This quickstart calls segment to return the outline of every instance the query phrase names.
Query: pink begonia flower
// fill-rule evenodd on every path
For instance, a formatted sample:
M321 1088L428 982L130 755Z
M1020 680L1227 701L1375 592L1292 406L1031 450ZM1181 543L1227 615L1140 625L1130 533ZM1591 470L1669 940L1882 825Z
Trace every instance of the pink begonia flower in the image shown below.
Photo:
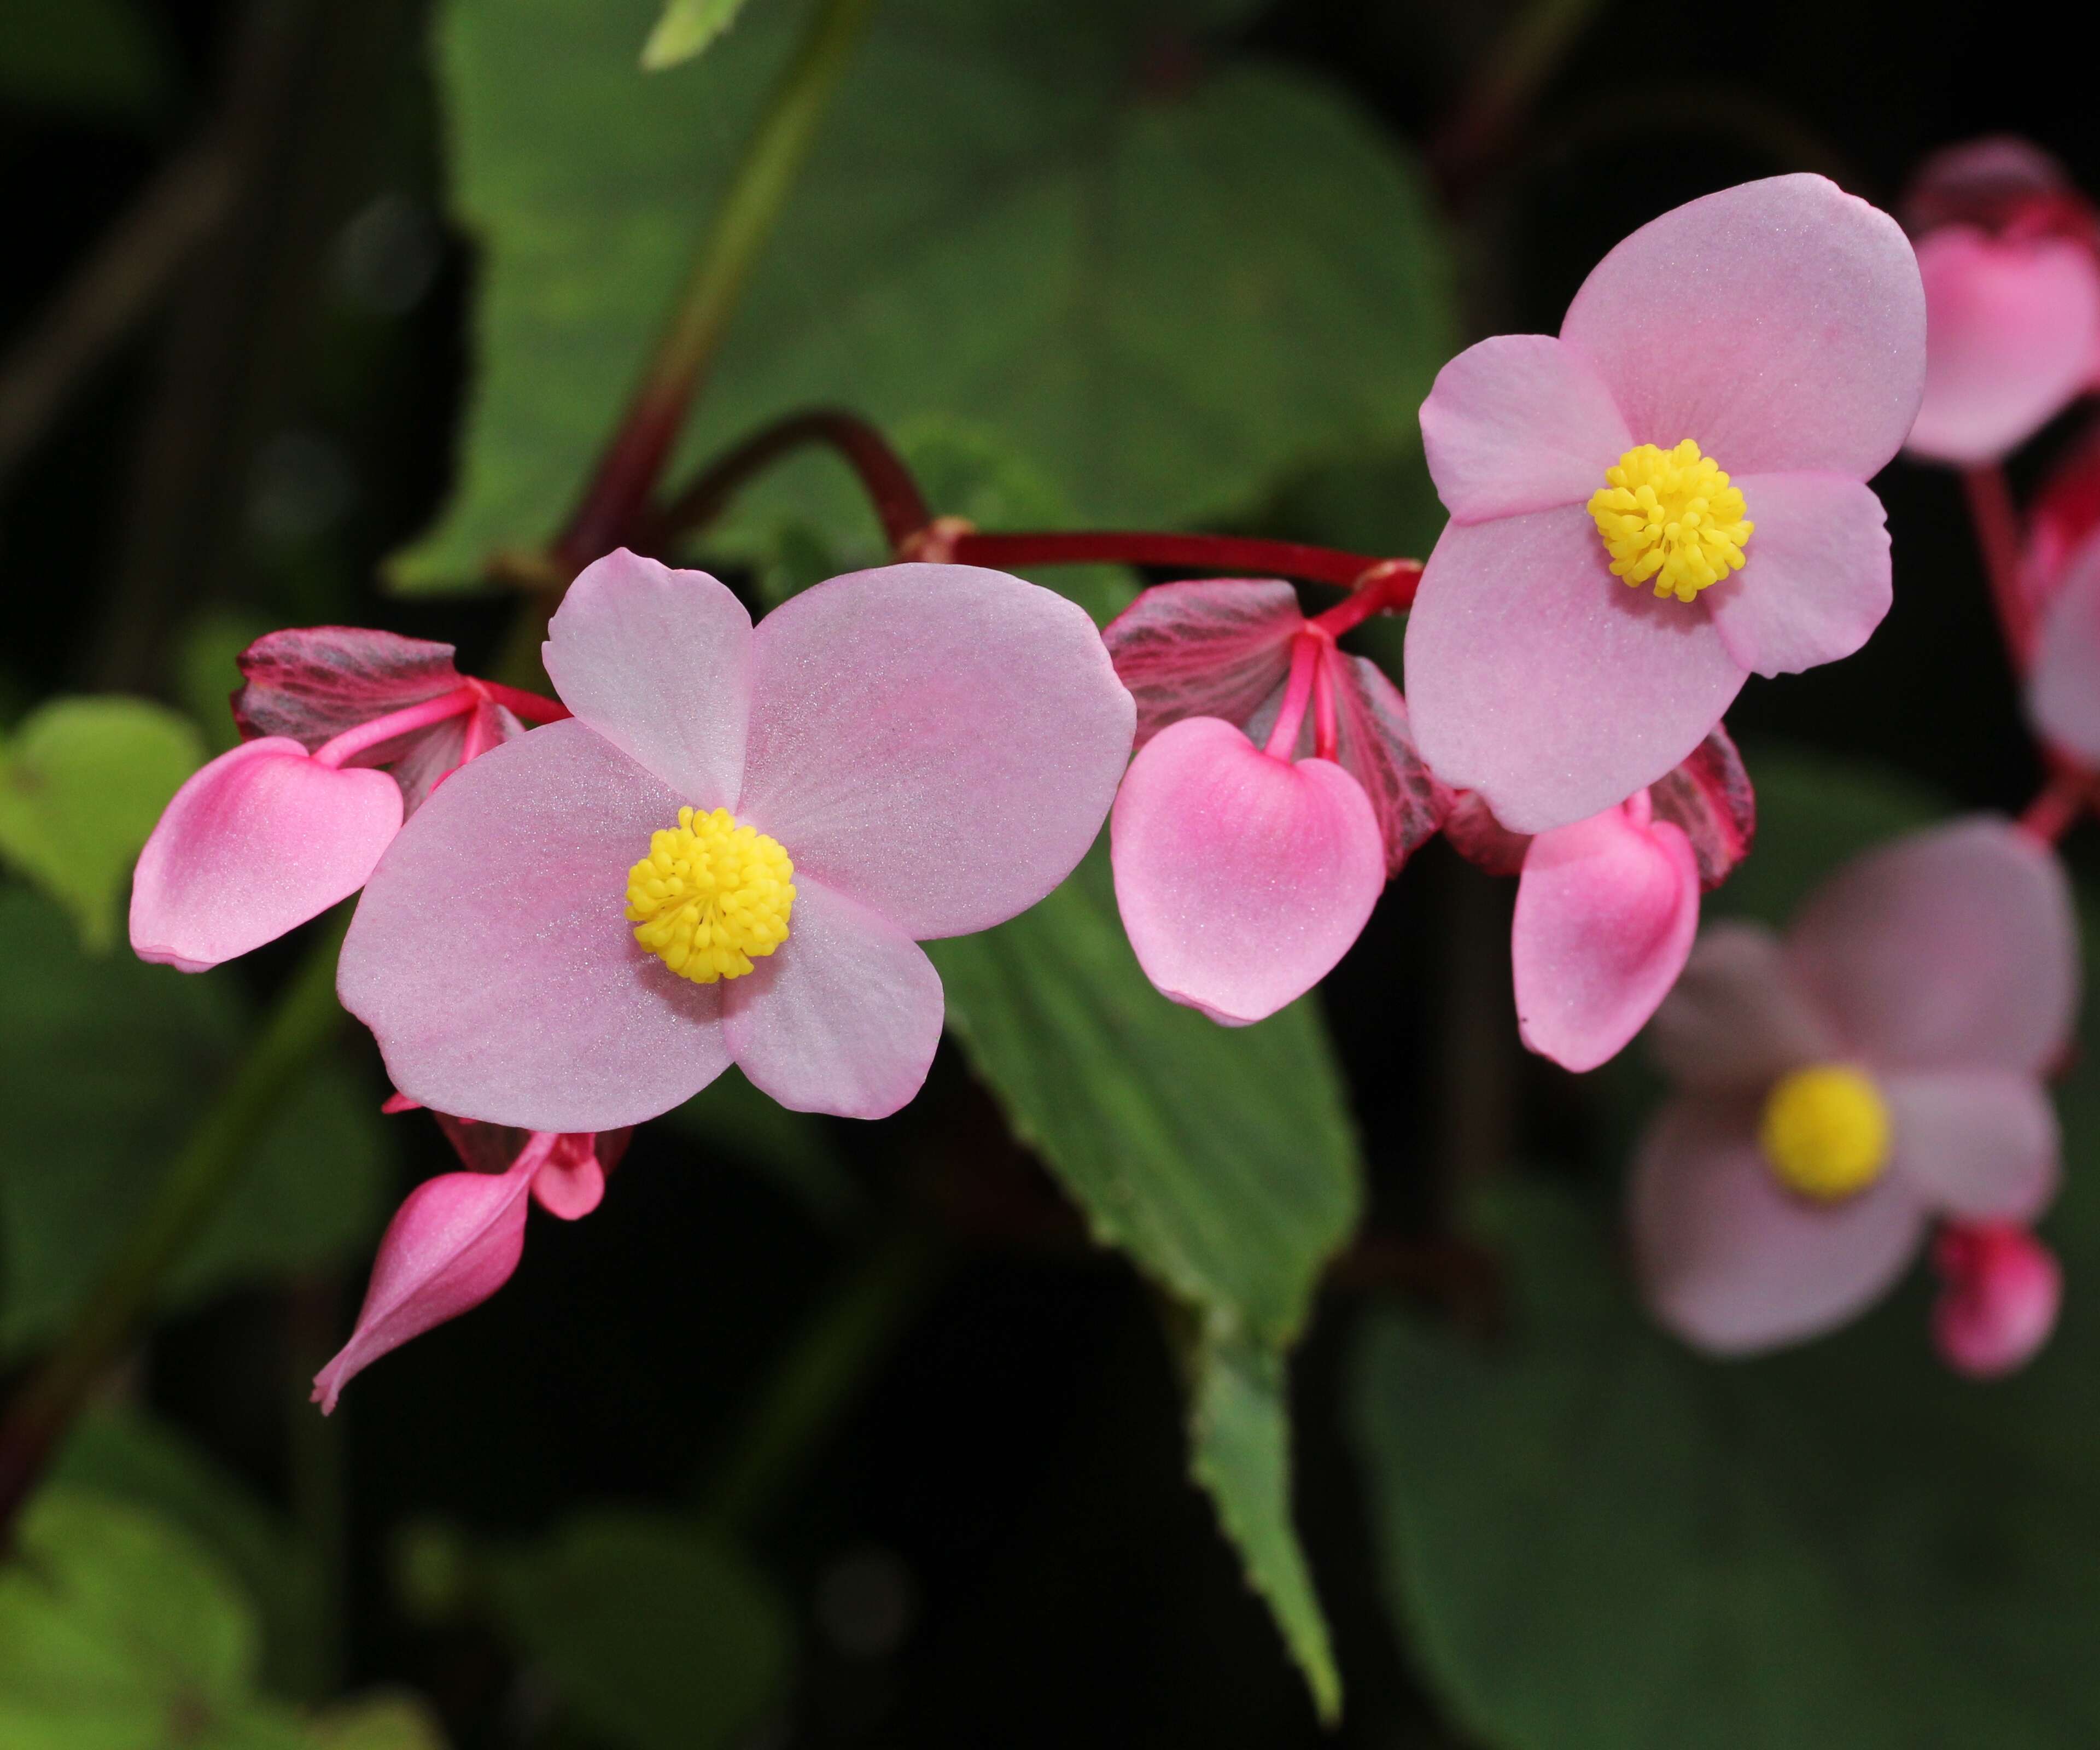
M1645 1299L1659 1320L1695 1347L1725 1355L1751 1353L1806 1339L1841 1325L1887 1291L1919 1250L1934 1222L2025 1226L2053 1200L2058 1177L2057 1122L2040 1078L2065 1049L2078 994L2077 939L2068 883L2051 850L2002 819L1974 816L1905 838L1847 864L1811 897L1783 939L1757 925L1727 923L1706 932L1651 1031L1659 1059L1681 1090L1654 1119L1639 1149L1628 1194L1635 1262ZM1992 1255L1972 1264L1951 1254L1960 1308L1942 1316L1941 1342L1959 1342L1964 1366L1989 1347L2032 1349L2038 1298L2032 1279Z
M1696 932L1701 891L1717 888L1747 853L1755 829L1754 797L1746 771L1727 733L1718 728L1685 762L1620 807L1533 838L1510 832L1472 791L1458 796L1444 830L1457 850L1489 873L1520 876L1511 934L1513 986L1521 1038L1529 1048L1573 1071L1589 1071L1617 1055L1653 1014L1682 972Z
M876 1117L906 1104L929 1070L944 1017L941 981L917 941L986 929L1035 903L1070 873L1101 827L1129 752L1134 711L1091 621L1074 604L1007 575L968 566L905 563L838 578L798 594L755 628L732 593L705 573L676 571L620 550L581 573L552 622L544 660L574 720L534 730L465 765L404 827L368 881L343 950L338 989L346 1007L373 1029L397 1087L435 1109L538 1131L580 1132L630 1126L681 1104L735 1061L758 1088L792 1109Z
M130 915L131 945L141 958L195 973L252 950L324 911L360 888L404 820L455 767L523 730L517 711L546 721L567 714L552 702L458 674L450 646L356 628L324 627L277 632L255 642L239 659L245 682L232 702L245 742L195 773L172 799L137 862Z
M1420 415L1428 463L1451 519L1429 559L1407 629L1406 681L1419 747L1441 781L1480 794L1506 827L1529 834L1568 825L1614 806L1672 769L1713 730L1749 675L1797 672L1852 653L1881 621L1891 597L1883 509L1864 483L1897 452L1917 412L1925 364L1923 293L1912 249L1893 220L1819 177L1798 174L1740 186L1675 209L1625 239L1592 271L1555 337L1503 336L1476 345L1445 367Z
M1405 701L1372 663L1337 649L1330 621L1307 621L1290 584L1277 580L1215 580L1168 584L1146 591L1104 634L1118 674L1137 702L1137 752L1118 795L1111 819L1112 859L1119 911L1140 967L1161 992L1226 1025L1246 1025L1274 1012L1318 983L1360 934L1388 878L1437 827L1449 800L1414 752Z
M559 1219L575 1220L594 1210L603 1196L605 1176L624 1153L631 1132L623 1130L601 1135L528 1132L435 1115L470 1170L439 1175L419 1184L395 1214L381 1241L364 1300L350 1342L315 1376L311 1399L331 1414L346 1383L373 1361L412 1338L486 1301L510 1278L522 1257L528 1202L535 1201Z
M2001 460L2092 386L2100 366L2100 259L2092 213L2053 160L2023 142L1996 138L1948 149L1927 161L1904 205L1917 248L1927 306L1927 362L1924 399L1905 447L1917 456L1960 465L1977 465Z
M2088 430L2045 481L2030 511L2018 582L2035 630L2028 659L2025 703L2028 718L2039 737L2060 752L2089 766L2100 765L2100 424Z

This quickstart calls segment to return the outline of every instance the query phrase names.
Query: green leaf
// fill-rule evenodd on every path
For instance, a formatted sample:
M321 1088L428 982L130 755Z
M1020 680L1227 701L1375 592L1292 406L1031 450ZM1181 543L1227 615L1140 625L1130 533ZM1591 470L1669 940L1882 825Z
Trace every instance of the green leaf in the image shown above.
M537 1663L580 1725L615 1743L642 1750L708 1750L737 1741L781 1695L794 1644L791 1616L773 1588L737 1552L688 1521L660 1514L603 1510L580 1514L542 1542L492 1559L487 1580L499 1620L523 1651Z
M701 54L735 22L746 0L668 0L641 54L641 65L646 71L664 71Z
M1988 1743L1995 1750L2069 1750L2100 1738L2100 1695L2089 1653L2100 1630L2091 1554L2100 1541L2100 1307L2074 1291L2052 1342L2023 1373L1985 1386L1950 1375L1928 1341L1930 1287L1921 1269L1884 1305L1832 1337L1753 1361L1703 1359L1651 1325L1637 1306L1620 1262L1613 1210L1588 1208L1573 1191L1515 1181L1498 1190L1480 1218L1503 1254L1513 1294L1509 1333L1491 1347L1393 1314L1374 1320L1355 1360L1353 1419L1374 1505L1388 1592L1414 1651L1471 1733L1515 1750L1790 1750L1829 1744L1858 1750ZM1751 862L1777 867L1757 910L1790 911L1807 888L1856 850L1932 815L1916 786L1869 769L1751 752L1763 819ZM2057 1090L2067 1169L2064 1196L2041 1226L2074 1285L2100 1270L2100 1038L2089 1020L2077 1065Z
M15 1353L62 1329L148 1198L174 1152L223 1082L247 1030L236 989L218 976L192 977L121 954L89 959L77 947L60 913L35 895L16 889L0 896L0 1354ZM311 1268L355 1249L377 1227L392 1175L390 1149L370 1090L332 1062L318 1069L287 1104L234 1192L164 1288L164 1306L189 1304L229 1285Z
M400 1694L382 1694L333 1708L315 1720L309 1735L312 1750L447 1750L444 1735L430 1708L418 1698Z
M249 645L273 628L272 621L251 612L221 606L205 610L185 626L177 647L173 678L176 696L202 734L209 752L215 757L237 745L240 738L230 706L231 695L244 683L236 660Z
M27 106L128 119L149 115L166 100L172 82L160 39L132 0L10 0L0 11L0 99Z
M136 857L170 799L205 757L201 739L186 719L140 699L108 697L59 699L38 707L0 746L0 854L73 913L83 941L93 950L106 950L116 939L117 905Z
M995 433L1089 521L1171 524L1247 509L1278 475L1321 456L1414 443L1415 408L1453 345L1446 249L1419 171L1343 97L1297 73L1248 61L1172 90L1142 78L1162 9L1118 0L894 0L879 9L712 372L684 455L690 462L797 405L845 402L890 427L927 416L966 421ZM480 370L455 501L439 531L394 565L406 588L471 583L490 552L543 541L576 492L633 385L743 140L808 11L783 0L748 17L690 77L637 84L631 59L653 0L451 0L441 25L440 64L453 118L457 209L485 249L476 330ZM834 539L866 529L866 507L840 480L814 514Z
M1193 1385L1189 1415L1193 1476L1211 1495L1223 1525L1242 1558L1249 1582L1266 1601L1312 1693L1321 1719L1331 1726L1339 1718L1343 1694L1327 1629L1292 1520L1288 1404L1283 1360L1271 1350L1202 1344Z

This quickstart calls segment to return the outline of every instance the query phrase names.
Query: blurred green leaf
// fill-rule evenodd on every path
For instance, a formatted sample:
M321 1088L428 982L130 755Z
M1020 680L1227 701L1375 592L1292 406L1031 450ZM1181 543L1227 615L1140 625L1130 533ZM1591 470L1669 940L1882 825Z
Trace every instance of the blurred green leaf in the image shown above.
M781 1695L794 1645L792 1617L770 1585L735 1550L688 1521L665 1514L606 1510L580 1514L540 1543L492 1558L488 1576L490 1599L507 1632L551 1682L580 1726L634 1750L707 1750L736 1741Z
M315 1719L308 1735L312 1750L445 1750L446 1739L430 1707L418 1698L400 1694L380 1694L329 1710Z
M244 683L236 659L249 646L272 628L272 621L249 611L215 606L200 614L184 627L177 650L174 678L175 695L202 733L209 752L214 757L229 750L240 740L230 705L231 694Z
M1251 507L1275 478L1318 456L1414 443L1414 410L1452 345L1446 249L1418 170L1339 93L1282 67L1247 62L1206 72L1197 54L1162 53L1163 7L1112 0L893 0L879 10L714 369L684 455L704 456L796 405L841 401L890 426L933 415L991 430L1088 519L1169 525ZM690 76L637 84L631 60L653 0L450 0L439 56L453 118L459 213L485 249L477 329L480 372L455 502L439 531L394 564L406 588L470 584L490 552L542 541L576 491L631 387L751 122L808 9L783 0L748 17ZM865 530L867 513L845 480L797 509L834 540ZM1244 7L1200 7L1210 20Z
M1339 1717L1343 1693L1326 1626L1291 1517L1290 1420L1283 1360L1272 1350L1201 1344L1192 1389L1189 1420L1193 1474L1214 1499L1221 1521L1242 1559L1249 1582L1267 1602L1308 1682L1321 1720L1331 1725Z
M641 65L646 71L663 71L698 55L734 23L746 0L668 0L642 51Z
M1832 1337L1755 1360L1716 1363L1687 1349L1646 1320L1618 1263L1611 1217L1568 1190L1518 1181L1501 1186L1479 1214L1485 1235L1504 1251L1515 1298L1508 1338L1492 1348L1392 1314L1375 1319L1356 1359L1355 1420L1381 1538L1388 1595L1414 1651L1469 1730L1512 1750L1790 1750L1815 1744L1874 1750L1988 1743L1995 1750L2086 1746L2100 1736L2100 1691L2089 1654L2100 1628L2092 1552L2100 1546L2100 1307L2074 1291L2053 1342L2023 1374L1986 1386L1951 1376L1932 1355L1924 1272L1865 1318ZM1917 785L1866 766L1752 749L1762 819L1756 851L1721 897L1779 922L1814 883L1866 845L1937 815ZM2067 1168L2065 1195L2042 1225L2074 1285L2100 1269L2100 1043L2089 1023L2080 1061L2058 1090ZM1762 865L1764 888L1736 886Z
M149 114L166 100L172 80L160 39L133 0L10 0L0 11L0 100L27 106L128 119Z
M237 991L220 976L188 976L122 954L91 959L81 952L60 913L35 894L0 890L0 1108L7 1116L0 1131L0 1354L15 1353L62 1328L147 1200L176 1148L222 1084L246 1031ZM287 1104L232 1196L165 1286L164 1305L188 1304L228 1285L303 1270L352 1250L377 1228L392 1179L391 1151L368 1088L333 1062L318 1069Z
M115 941L117 906L135 858L171 796L205 759L202 740L186 719L141 699L104 697L59 699L40 707L0 744L0 855L73 911L83 941L95 952L107 950Z

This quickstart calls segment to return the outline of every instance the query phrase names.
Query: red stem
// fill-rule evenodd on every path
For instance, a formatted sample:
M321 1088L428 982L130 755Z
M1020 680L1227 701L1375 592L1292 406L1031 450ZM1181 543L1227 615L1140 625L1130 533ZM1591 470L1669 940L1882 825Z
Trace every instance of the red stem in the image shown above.
M1296 746L1328 642L1316 633L1299 633L1294 640L1286 690L1277 715L1262 752L1271 758L1293 760Z
M2018 827L2045 845L2054 846L2093 802L2097 782L2092 775L2068 766L2054 773L2018 819Z
M956 562L1002 568L1075 563L1119 563L1205 571L1220 576L1283 577L1349 587L1385 562L1375 558L1296 543L1189 533L1086 532L966 533L947 543L947 554Z
M567 719L571 714L566 705L543 695L492 681L477 679L470 683L494 703L507 708L527 723L545 724Z
M1989 464L1964 469L1961 478L2003 638L2016 672L2024 677L2031 663L2035 633L2031 612L2021 583L2022 533L2019 518L2005 474L1998 465Z

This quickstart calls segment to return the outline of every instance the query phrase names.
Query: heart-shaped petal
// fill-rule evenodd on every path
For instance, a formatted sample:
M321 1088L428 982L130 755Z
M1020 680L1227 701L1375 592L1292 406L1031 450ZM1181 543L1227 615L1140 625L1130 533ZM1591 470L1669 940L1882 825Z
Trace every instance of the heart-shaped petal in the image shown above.
M401 826L403 805L399 787L383 771L322 765L289 737L267 737L245 743L201 768L176 792L142 852L135 872L130 922L131 944L141 958L197 972L256 948L320 913L361 887Z
M1191 717L1169 725L1144 747L1126 774L1111 816L1112 857L1118 906L1132 944L1147 976L1163 994L1226 1025L1244 1025L1267 1016L1311 988L1334 966L1361 931L1385 883L1386 855L1377 818L1361 786L1335 763L1316 758L1290 762L1263 753L1239 729L1217 718Z
M1520 1035L1528 1047L1573 1071L1592 1069L1617 1055L1655 1012L1686 964L1697 928L1700 884L1696 858L1687 835L1672 822L1652 819L1645 791L1627 804L1534 837L1525 856L1512 927L1512 968Z

